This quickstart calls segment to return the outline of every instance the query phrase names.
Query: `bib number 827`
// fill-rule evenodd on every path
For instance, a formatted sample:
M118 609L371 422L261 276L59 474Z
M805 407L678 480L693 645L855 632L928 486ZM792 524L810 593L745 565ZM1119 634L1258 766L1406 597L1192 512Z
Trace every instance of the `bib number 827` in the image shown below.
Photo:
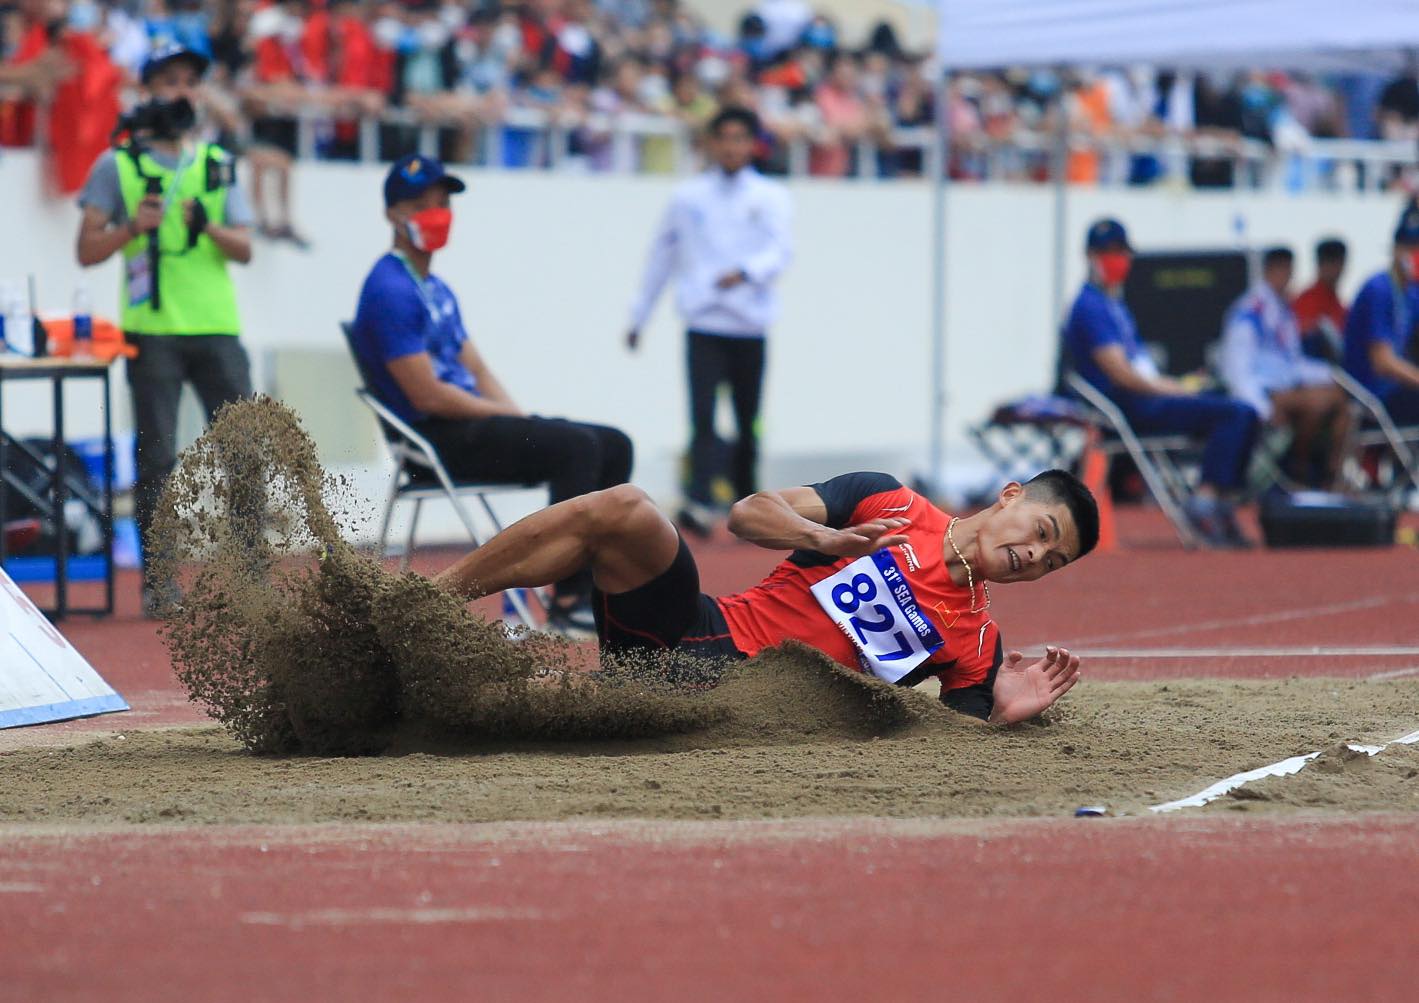
M831 594L832 601L839 610L848 615L848 623L857 635L864 648L872 648L872 643L867 638L868 633L886 633L898 624L891 607L885 604L869 602L878 594L878 586L870 575L859 573L848 582L841 583L834 587ZM888 662L904 658L912 654L914 650L906 631L896 630L890 638L899 645L899 650L883 652L874 651L873 655L881 661ZM866 617L862 608L864 603L871 603L866 608L878 618Z

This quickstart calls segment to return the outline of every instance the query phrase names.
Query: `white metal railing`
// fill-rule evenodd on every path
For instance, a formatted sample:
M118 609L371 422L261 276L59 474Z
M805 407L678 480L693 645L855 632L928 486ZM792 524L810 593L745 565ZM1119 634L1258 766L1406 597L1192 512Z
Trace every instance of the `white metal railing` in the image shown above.
M691 172L698 162L692 129L673 117L643 113L593 114L572 118L533 108L512 107L493 121L426 118L402 108L358 119L358 157L367 162L381 159L381 126L413 130L416 149L429 155L439 152L441 130L460 131L470 152L469 162L486 166L633 173L644 170L646 140L663 139L671 144L670 166L675 173ZM1064 146L1066 153L1092 151L1098 155L1098 184L1106 186L1127 184L1137 157L1153 159L1156 179L1186 183L1191 162L1200 158L1227 161L1233 165L1233 186L1251 189L1378 191L1388 186L1397 172L1415 169L1418 149L1412 142L1339 139L1314 139L1277 147L1256 140L1170 134L1162 137L1139 135L1098 138L1071 134ZM1002 142L979 135L952 136L951 150L952 176L973 181L1019 181L1053 177L1060 146L1058 137L1045 132L1021 130ZM881 142L867 138L854 144L852 177L870 181L893 175L906 154L914 174L933 175L938 168L939 152L931 126L892 129ZM298 123L298 156L314 159L321 154L321 139L334 121L328 108L310 106L287 111ZM782 164L789 176L809 175L812 129L782 144ZM507 161L507 142L514 134L524 146L519 159ZM578 136L578 151L572 149L572 136Z

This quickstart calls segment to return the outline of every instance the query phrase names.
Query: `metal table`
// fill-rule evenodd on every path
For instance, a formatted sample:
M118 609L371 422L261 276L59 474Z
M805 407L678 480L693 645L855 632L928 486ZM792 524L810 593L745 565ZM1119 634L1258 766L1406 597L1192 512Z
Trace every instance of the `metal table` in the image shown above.
M7 493L11 490L28 501L39 511L41 519L53 526L56 538L55 607L44 612L55 621L73 613L109 616L114 610L115 571L113 561L114 528L113 511L114 455L111 416L111 369L114 361L90 357L38 358L8 354L0 355L0 475L6 490L0 490L0 526L6 521ZM83 472L66 469L64 387L69 380L96 379L102 383L104 460L102 484L96 494ZM72 607L68 601L69 531L64 517L65 505L73 497L98 519L102 527L105 598L102 606ZM49 380L52 385L52 461L4 430L4 385L15 380ZM45 490L37 492L8 469L10 450L20 450L46 472ZM7 556L4 534L0 531L0 566Z

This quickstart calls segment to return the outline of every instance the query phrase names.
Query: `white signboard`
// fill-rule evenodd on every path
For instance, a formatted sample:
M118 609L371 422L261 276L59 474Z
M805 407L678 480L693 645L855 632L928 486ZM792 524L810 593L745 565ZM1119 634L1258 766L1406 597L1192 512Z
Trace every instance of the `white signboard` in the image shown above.
M35 606L5 572L0 569L0 728L30 725L129 709L124 699L111 688Z

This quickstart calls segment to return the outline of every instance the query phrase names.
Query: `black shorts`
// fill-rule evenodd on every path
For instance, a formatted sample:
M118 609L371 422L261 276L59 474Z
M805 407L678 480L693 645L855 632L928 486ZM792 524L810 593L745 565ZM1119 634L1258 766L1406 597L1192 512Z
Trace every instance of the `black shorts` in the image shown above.
M608 594L598 589L593 590L592 602L601 648L604 653L675 650L698 657L742 659L746 656L733 645L728 626L715 600L701 592L697 566L682 537L676 556L668 569L648 583L626 593Z
M298 149L298 121L295 117L263 116L253 120L251 126L251 145L273 147L283 151L292 157L296 157Z

